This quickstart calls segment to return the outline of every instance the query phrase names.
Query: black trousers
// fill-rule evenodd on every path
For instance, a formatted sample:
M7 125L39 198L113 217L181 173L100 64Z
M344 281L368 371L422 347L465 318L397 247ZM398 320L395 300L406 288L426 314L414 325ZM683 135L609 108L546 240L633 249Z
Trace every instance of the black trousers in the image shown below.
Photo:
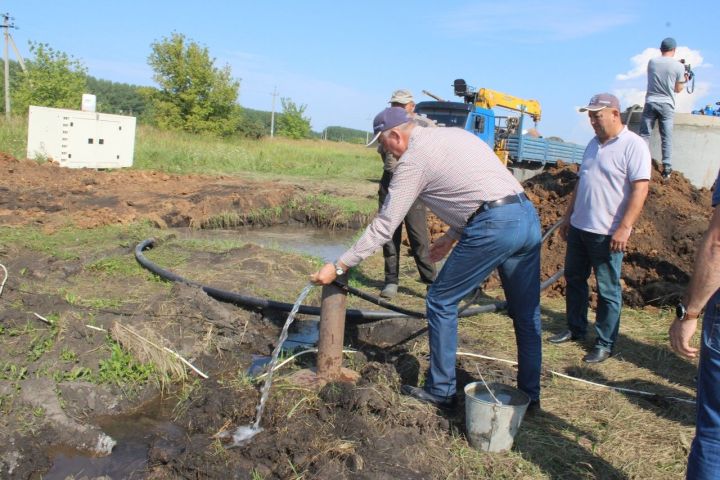
M416 200L411 207L403 221L406 229L413 256L423 283L430 284L434 281L436 274L435 264L429 260L429 234L426 216L426 208L420 200ZM400 253L402 234L402 223L394 233L391 241L383 245L383 252L385 268L385 283L399 284L399 273ZM389 185L393 174L384 170L379 187L379 205L381 208L388 194Z

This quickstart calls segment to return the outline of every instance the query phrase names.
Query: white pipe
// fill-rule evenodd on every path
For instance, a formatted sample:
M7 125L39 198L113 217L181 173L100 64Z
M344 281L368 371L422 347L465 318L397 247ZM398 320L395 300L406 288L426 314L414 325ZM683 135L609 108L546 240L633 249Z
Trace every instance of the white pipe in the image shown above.
M1 284L0 282L0 295L1 295L6 282L9 276L6 267L2 264L0 264L0 269L1 267L4 272L4 278L2 282Z
M595 386L622 392L634 393L646 396L656 396L670 399L689 404L696 404L695 400L671 396L664 396L659 394L638 390L621 387L615 387L590 381L575 377L551 370L549 370L551 374L568 379ZM458 351L457 356L466 356L484 359L506 363L513 365L517 365L517 362L508 360L491 357L479 354Z

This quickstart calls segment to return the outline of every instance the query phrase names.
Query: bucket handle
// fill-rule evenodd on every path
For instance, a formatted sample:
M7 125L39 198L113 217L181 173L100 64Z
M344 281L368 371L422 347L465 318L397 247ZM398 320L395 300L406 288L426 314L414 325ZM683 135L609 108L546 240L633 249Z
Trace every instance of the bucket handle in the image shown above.
M479 366L476 366L477 372L483 384L494 401L495 401L496 405L502 405L502 402L501 402L497 399L492 391L489 387L480 371Z

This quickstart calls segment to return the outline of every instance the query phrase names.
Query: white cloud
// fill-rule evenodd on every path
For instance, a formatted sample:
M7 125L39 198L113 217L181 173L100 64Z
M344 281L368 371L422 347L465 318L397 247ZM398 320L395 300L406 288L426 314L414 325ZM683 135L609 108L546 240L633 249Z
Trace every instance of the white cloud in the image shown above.
M633 66L628 72L616 75L616 79L622 81L630 80L635 78L642 77L646 75L648 61L652 58L660 56L662 52L657 48L647 48L639 54L634 56L630 59ZM676 51L675 58L679 60L684 59L687 64L691 65L693 70L696 68L703 68L703 58L698 50L693 50L688 47L683 46L679 46Z
M602 15L597 14L597 6L591 2L579 2L572 0L549 2L537 2L533 0L517 0L513 2L481 3L449 11L438 23L447 34L456 36L497 37L520 43L540 43L549 41L566 40L584 37L615 28L632 22L636 16L632 13L623 13L628 9L627 2L612 0L604 2Z
M630 107L634 105L644 105L645 97L645 91L637 88L617 88L619 89L614 89L612 93L617 96L620 101L621 105L623 109Z

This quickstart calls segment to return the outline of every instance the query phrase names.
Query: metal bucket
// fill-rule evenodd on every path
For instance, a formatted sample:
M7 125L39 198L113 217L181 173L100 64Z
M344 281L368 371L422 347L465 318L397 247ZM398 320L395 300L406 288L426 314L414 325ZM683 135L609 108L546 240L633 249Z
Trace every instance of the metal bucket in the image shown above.
M525 393L515 388L499 383L493 383L486 385L480 382L473 382L465 386L466 429L469 442L474 448L490 452L499 452L508 450L512 447L514 439L529 403L530 399ZM488 390L489 388L500 403L497 403Z

